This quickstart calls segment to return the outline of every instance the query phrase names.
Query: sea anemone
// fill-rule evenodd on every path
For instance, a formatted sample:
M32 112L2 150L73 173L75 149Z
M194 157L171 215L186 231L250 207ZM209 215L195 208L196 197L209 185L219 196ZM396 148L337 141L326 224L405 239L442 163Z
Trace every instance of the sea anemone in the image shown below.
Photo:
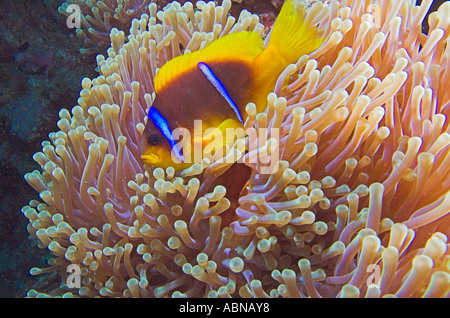
M225 157L202 161L181 172L141 166L138 149L147 111L153 100L153 78L158 68L176 56L203 48L217 38L233 32L252 29L262 35L264 30L256 15L243 11L238 19L227 15L232 2L225 0L221 6L201 1L196 3L197 12L188 1L184 5L174 2L158 12L154 3L149 5L149 14L133 21L127 42L124 32L113 28L107 58L99 55L97 59L100 76L92 80L84 79L77 107L60 112L59 129L33 158L43 169L25 175L26 180L40 195L42 202L34 200L21 210L30 221L28 232L39 240L39 246L54 253L47 268L30 270L32 275L56 270L63 276L61 287L43 293L31 290L27 296L184 297L448 297L450 285L450 256L448 249L450 198L450 138L447 119L450 103L450 92L446 88L450 78L449 67L450 1L429 16L429 35L421 33L422 22L432 2L424 0L418 7L414 1L317 1L310 5L301 3L308 22L317 26L325 41L320 48L287 67L279 77L274 92L267 95L267 109L258 114L253 103L248 104L245 128L256 128L257 138L238 139ZM82 288L70 289L65 283L66 268L73 263L80 266ZM277 129L277 136L260 127Z
M106 48L110 43L110 39L109 35L112 28L116 28L124 30L128 33L131 22L134 18L139 18L142 14L146 12L150 0L105 0L101 1L93 0L69 0L58 6L58 11L63 15L72 21L72 15L76 14L79 19L80 25L76 29L77 35L83 40L86 47L80 49L80 52L88 54L97 53L103 48ZM79 6L80 14L74 9L73 5Z

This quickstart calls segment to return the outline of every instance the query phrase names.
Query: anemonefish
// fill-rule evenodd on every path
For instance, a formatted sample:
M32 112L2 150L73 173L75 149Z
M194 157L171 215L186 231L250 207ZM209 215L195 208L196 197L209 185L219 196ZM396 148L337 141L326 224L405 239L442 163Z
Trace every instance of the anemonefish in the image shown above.
M141 157L148 166L166 168L171 166L178 170L185 169L195 162L194 151L185 152L187 146L194 148L198 146L194 131L195 125L201 120L201 137L207 129L216 128L225 136L227 128L243 127L246 117L245 107L250 101L256 104L258 112L262 112L266 107L267 96L274 88L278 77L287 65L294 63L303 55L315 51L324 41L319 35L316 27L307 24L304 19L305 15L293 0L287 0L283 6L271 32L269 41L266 47L260 35L253 31L244 31L227 35L216 40L201 50L176 57L162 66L154 79L156 97L148 112L148 118L142 138L141 147ZM207 141L212 140L211 136L200 142L200 147L205 147ZM224 137L223 144L228 141ZM192 133L191 135L182 132Z

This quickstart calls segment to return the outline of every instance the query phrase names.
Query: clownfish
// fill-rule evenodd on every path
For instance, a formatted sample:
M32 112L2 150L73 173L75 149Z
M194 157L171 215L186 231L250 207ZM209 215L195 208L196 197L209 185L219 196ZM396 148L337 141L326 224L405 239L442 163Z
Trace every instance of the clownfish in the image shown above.
M148 119L142 136L141 147L141 158L148 166L166 168L171 166L176 170L184 169L195 163L194 151L185 151L187 147L195 148L194 142L199 140L194 137L195 122L201 120L201 134L200 147L204 148L211 138L205 131L210 128L218 129L226 137L226 129L242 127L247 117L245 110L246 105L251 102L256 104L258 113L264 111L269 93L273 91L278 77L288 64L297 62L300 57L317 49L323 42L316 27L307 24L304 19L305 15L292 0L286 0L275 22L266 47L260 35L253 31L244 31L233 33L217 39L203 49L176 57L163 65L154 78L155 98L148 112ZM225 137L222 142L223 146L228 142Z

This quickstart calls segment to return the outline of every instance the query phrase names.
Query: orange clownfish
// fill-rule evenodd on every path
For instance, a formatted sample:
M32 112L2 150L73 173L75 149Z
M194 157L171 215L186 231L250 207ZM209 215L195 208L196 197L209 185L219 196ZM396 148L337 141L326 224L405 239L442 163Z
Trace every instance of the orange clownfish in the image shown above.
M148 113L148 120L142 137L141 148L141 157L144 163L150 166L165 168L171 166L178 170L185 169L195 162L194 151L185 152L187 146L194 150L194 138L182 132L194 133L195 121L201 120L201 136L209 128L217 128L225 136L226 128L242 128L247 116L244 108L250 102L255 102L258 112L265 111L267 95L274 89L278 77L287 65L294 63L303 55L315 51L324 41L318 34L317 28L306 24L304 20L304 14L292 0L286 0L276 20L266 47L260 35L253 31L244 31L227 35L216 40L201 50L176 57L163 65L155 77L154 82L156 97ZM205 148L205 138L199 145Z

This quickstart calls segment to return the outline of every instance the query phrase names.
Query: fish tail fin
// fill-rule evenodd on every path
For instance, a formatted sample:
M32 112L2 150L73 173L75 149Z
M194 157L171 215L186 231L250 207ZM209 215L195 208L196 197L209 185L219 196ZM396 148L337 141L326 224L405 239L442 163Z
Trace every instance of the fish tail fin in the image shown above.
M254 60L255 78L255 87L258 87L258 91L254 93L252 100L257 106L258 111L264 111L267 101L266 97L274 88L279 75L290 63L296 63L301 56L308 54L317 49L322 44L324 40L319 34L317 28L306 21L306 13L302 4L291 0L287 0L284 4L276 20L271 33L269 41L266 47Z
M287 0L283 6L274 24L267 47L260 55L260 60L265 60L269 61L273 60L273 55L276 54L282 58L281 62L284 67L291 63L295 63L302 55L307 54L317 49L323 43L324 39L319 35L316 27L308 24L305 20L306 15L304 8L300 3L296 3L292 0Z

